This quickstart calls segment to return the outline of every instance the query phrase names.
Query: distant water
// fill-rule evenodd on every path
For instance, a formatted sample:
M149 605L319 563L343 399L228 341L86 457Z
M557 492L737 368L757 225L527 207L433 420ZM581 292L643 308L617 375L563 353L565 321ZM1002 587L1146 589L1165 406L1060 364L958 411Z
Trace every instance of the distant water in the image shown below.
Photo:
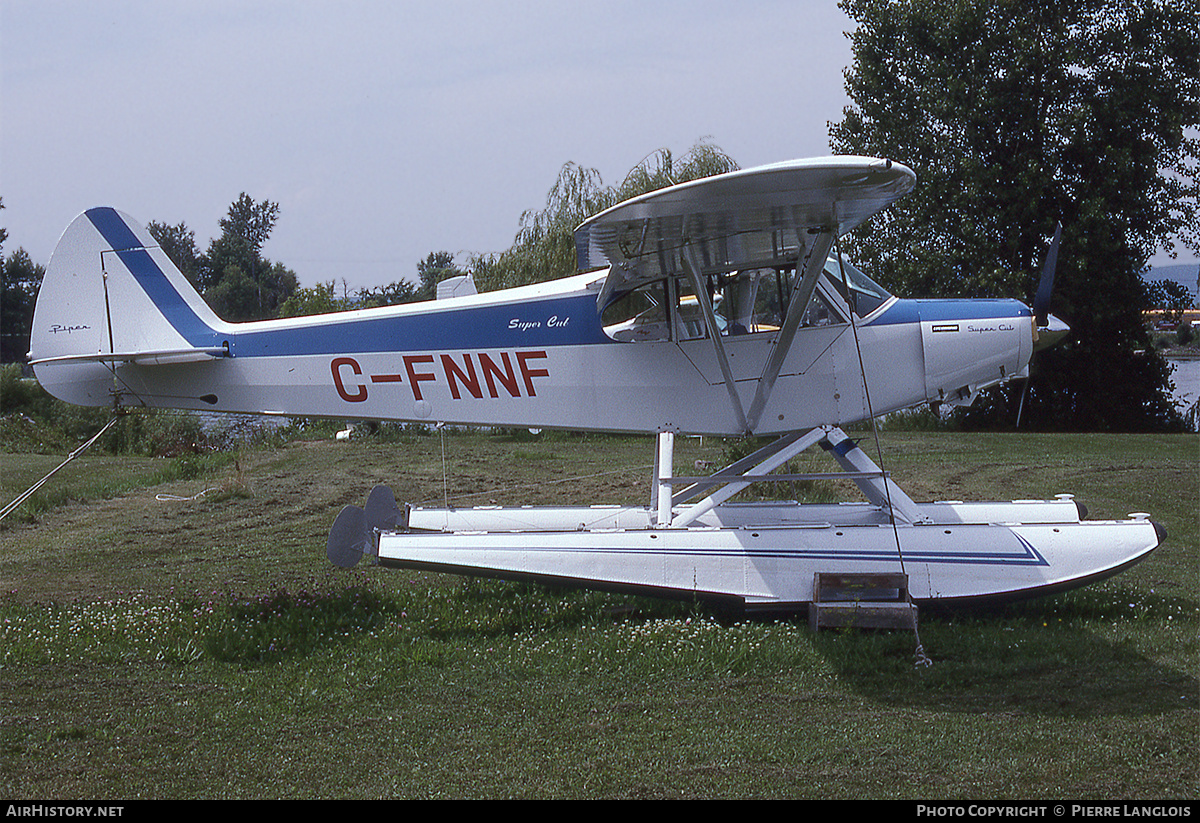
M1200 400L1200 359L1188 359L1186 360L1167 360L1173 368L1171 379L1174 384L1173 396L1177 407L1184 413Z
M259 430L269 431L290 424L291 418L274 415L270 416L233 413L199 411L195 413L199 419L202 429L207 432L223 431L248 435Z

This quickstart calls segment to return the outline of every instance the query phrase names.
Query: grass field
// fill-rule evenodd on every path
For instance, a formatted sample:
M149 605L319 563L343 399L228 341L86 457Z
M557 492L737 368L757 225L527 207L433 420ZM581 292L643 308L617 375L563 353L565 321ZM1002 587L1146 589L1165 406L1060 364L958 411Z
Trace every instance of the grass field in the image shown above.
M378 569L332 570L324 556L326 534L341 505L362 504L374 483L388 482L401 500L458 503L643 502L649 497L650 440L594 436L411 435L391 441L300 442L237 454L164 460L88 453L62 471L33 506L5 520L0 531L0 796L13 799L253 798L690 798L1193 799L1198 797L1200 440L1197 436L883 433L886 466L916 499L1013 499L1074 493L1098 519L1147 510L1168 529L1168 542L1132 571L1088 589L984 613L921 614L920 640L932 666L916 666L913 632L809 632L804 621L744 621L695 606ZM2 454L0 488L5 503L62 460L54 455ZM678 466L723 458L725 443L687 438L677 445ZM818 451L810 468L830 468Z

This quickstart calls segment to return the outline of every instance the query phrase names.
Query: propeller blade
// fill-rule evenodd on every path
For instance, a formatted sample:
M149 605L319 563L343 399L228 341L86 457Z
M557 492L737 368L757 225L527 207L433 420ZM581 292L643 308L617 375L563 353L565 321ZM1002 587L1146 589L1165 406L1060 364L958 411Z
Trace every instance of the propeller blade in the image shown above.
M1043 327L1047 325L1049 304L1053 288L1062 226L1060 221L1056 226L1055 232L1046 256L1042 274L1037 291L1034 298L1032 309L1038 326Z
M1069 326L1059 319L1049 314L1049 307L1054 285L1059 247L1061 239L1062 225L1058 222L1046 254L1042 273L1032 305L1035 325L1035 341L1033 354L1058 342L1069 332ZM1034 370L1034 358L1032 354L1028 366L1028 372L1021 392L1015 427L1019 429Z

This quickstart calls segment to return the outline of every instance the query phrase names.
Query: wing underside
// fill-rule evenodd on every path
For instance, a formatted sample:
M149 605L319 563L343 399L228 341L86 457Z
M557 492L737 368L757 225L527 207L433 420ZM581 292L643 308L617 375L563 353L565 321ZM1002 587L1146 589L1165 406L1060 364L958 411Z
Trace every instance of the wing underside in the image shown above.
M773 164L699 180L653 192L621 203L584 222L575 233L578 264L582 271L607 263L611 268L600 299L657 279L685 273L691 258L703 274L763 267L794 265L812 247L812 237L820 233L842 236L912 189L916 176L904 165L872 158L837 156Z

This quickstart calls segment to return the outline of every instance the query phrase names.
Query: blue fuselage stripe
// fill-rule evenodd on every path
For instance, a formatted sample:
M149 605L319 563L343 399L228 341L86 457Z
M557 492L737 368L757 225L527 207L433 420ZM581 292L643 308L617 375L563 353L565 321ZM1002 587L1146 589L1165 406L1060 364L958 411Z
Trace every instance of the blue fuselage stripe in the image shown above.
M1031 317L1031 310L1017 299L903 299L897 301L868 325L875 326L925 322L934 322Z
M595 298L589 294L514 305L463 307L445 311L355 319L293 329L277 329L237 334L230 346L236 356L265 356L412 351L442 351L582 345L612 342L604 333L597 320Z
M551 297L518 305L459 307L452 310L372 317L368 316L333 322L317 322L303 326L256 331L237 331L222 335L205 323L182 297L118 213L109 207L90 210L86 215L172 327L194 347L212 347L228 342L231 354L242 357L311 355L407 351L442 351L582 345L613 342L603 333L596 311L594 294Z

